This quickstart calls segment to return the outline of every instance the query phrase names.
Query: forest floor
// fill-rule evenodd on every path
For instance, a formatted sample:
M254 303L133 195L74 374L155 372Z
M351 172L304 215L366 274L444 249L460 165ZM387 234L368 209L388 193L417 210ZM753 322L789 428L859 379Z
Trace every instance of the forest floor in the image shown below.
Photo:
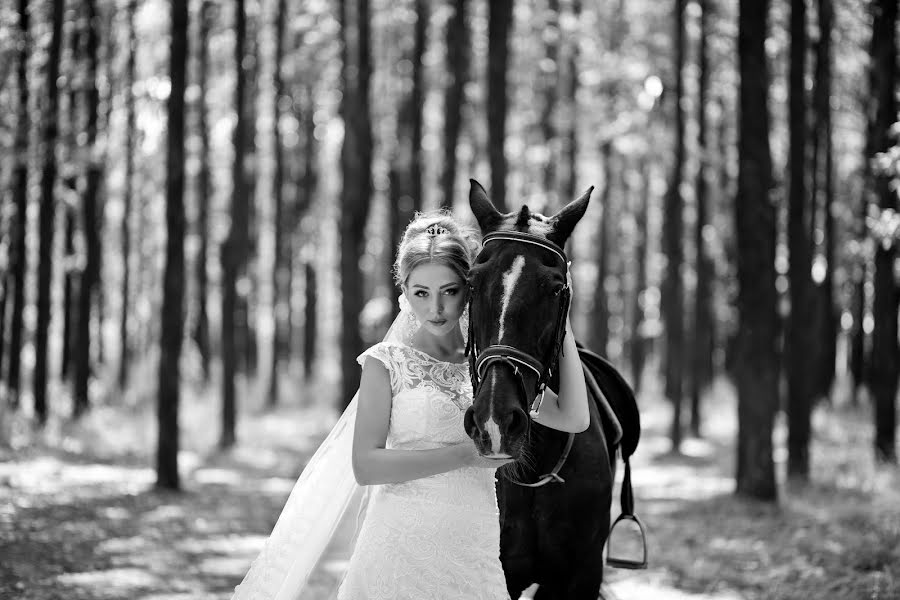
M227 599L265 540L298 473L334 420L334 412L304 400L270 411L248 406L240 416L239 445L228 453L216 450L217 399L211 394L185 389L181 408L183 493L154 490L155 410L147 398L117 406L96 406L80 423L54 422L37 434L22 421L4 424L12 433L12 449L0 450L0 597L4 600L180 600ZM644 433L632 467L639 515L648 528L650 569L641 571L606 570L610 596L619 600L900 600L900 470L876 466L871 459L871 422L866 408L820 407L815 411L811 484L782 484L780 502L769 505L738 499L734 494L735 392L722 381L706 396L705 438L687 438L679 455L672 454L666 434L671 412L651 385L641 398ZM776 433L776 460L784 471L784 424L779 421Z

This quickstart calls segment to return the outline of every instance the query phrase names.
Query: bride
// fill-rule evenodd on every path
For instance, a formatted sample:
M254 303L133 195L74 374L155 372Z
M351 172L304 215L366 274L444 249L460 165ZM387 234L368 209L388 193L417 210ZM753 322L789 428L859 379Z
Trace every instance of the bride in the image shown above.
M310 575L342 519L358 486L371 491L349 564L336 596L340 600L375 599L508 599L499 553L500 532L495 487L495 471L512 460L481 457L463 429L463 416L472 402L472 391L464 349L466 276L478 247L476 235L444 212L417 215L404 232L393 268L401 293L401 310L384 340L361 354L362 376L358 393L300 476L270 537L233 596L233 600L298 599L306 590ZM560 394L552 398L550 391L532 418L544 425L567 431L583 431L588 425L587 399L583 378L564 374L581 372L576 351L562 352ZM572 335L565 342L574 345Z

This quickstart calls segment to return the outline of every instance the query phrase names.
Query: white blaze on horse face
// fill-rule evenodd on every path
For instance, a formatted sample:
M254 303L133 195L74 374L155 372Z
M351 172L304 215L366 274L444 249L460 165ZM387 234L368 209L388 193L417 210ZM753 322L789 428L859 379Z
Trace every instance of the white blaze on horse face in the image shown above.
M491 404L491 413L485 424L485 432L489 435L491 442L491 453L495 455L499 454L501 443L501 434L499 424L495 421L493 411L493 401ZM496 371L492 372L491 389L496 389Z
M501 312L499 320L500 327L498 335L497 343L501 345L504 334L506 316L506 312L515 287L524 267L525 261L524 256L520 255L514 259L509 270L504 274L502 279L503 291L501 306Z

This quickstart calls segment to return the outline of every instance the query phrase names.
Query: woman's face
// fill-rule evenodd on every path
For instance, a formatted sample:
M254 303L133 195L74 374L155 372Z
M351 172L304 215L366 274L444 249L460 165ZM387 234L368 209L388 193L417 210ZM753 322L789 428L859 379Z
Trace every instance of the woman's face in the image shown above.
M414 313L427 331L435 335L442 336L454 330L465 307L465 292L464 281L454 270L443 264L433 262L420 264L410 272L403 289Z

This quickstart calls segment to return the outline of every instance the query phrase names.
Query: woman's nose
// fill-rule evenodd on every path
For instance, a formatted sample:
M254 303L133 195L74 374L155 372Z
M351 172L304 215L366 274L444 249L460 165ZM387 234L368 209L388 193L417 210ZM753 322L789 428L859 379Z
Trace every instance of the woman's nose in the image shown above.
M438 296L434 301L433 310L436 315L441 315L444 309L444 305L443 300Z

